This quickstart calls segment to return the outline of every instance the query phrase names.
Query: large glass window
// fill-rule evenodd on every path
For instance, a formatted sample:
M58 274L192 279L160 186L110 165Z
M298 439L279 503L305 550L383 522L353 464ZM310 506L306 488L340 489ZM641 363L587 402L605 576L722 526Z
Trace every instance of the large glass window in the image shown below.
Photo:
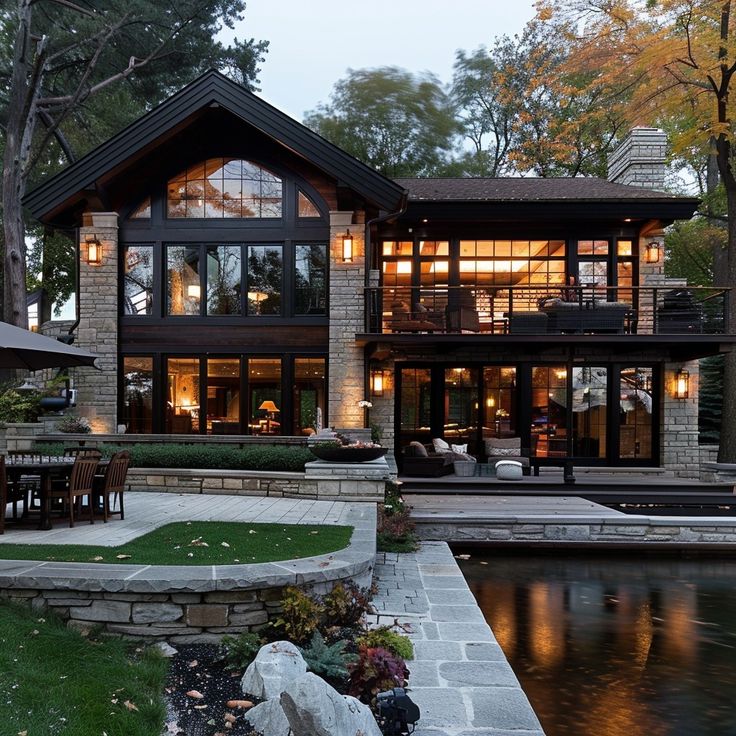
M244 160L229 158L213 158L192 166L168 182L168 201L167 210L169 218L280 218L282 214L282 180L262 167Z
M483 431L483 437L506 438L518 436L516 410L516 367L490 366L483 369L483 382L484 386L483 409L484 414Z
M325 358L296 358L294 362L294 387L293 394L295 435L310 435L325 426L326 389L325 378Z
M264 435L282 434L282 422L281 418L282 404L281 377L281 358L251 358L248 362L248 376L249 398L248 406L249 424L249 434Z
M401 368L401 389L399 415L400 419L400 443L402 447L408 445L410 441L415 440L426 442L431 441L431 371L427 368Z
M532 366L531 425L531 446L532 454L539 457L565 457L567 453L567 435L568 429L567 406L567 371L564 365L556 366Z
M247 310L249 315L279 315L281 311L281 300L283 269L282 246L248 245L247 250Z
M167 363L167 400L165 420L166 432L176 434L189 434L199 432L200 422L200 358L168 358Z
M318 244L311 245L295 245L295 264L294 287L295 292L294 313L301 315L326 315L327 249L326 245Z
M141 357L124 357L123 362L123 404L121 421L126 426L127 433L152 433L153 403L153 357Z
M653 377L653 369L649 367L626 367L621 370L620 377L619 450L621 458L632 459L652 459Z
M225 434L240 434L240 358L207 358L207 382L206 427L208 433L220 435Z
M479 406L478 396L479 382L479 370L474 368L454 367L445 370L445 398L444 403L445 409L443 435L446 441L455 444L468 444L469 451L476 451L476 436L478 424Z
M588 366L572 368L572 379L573 455L579 457L606 458L607 421L608 417L607 404L608 387L607 383L608 371L605 367Z
M153 257L153 247L149 245L131 245L125 247L123 253L124 262L123 313L127 315L151 315L153 311L153 290L154 280Z
M241 255L242 247L237 245L209 245L207 249L207 314L218 315L236 315L241 313L241 282L242 276Z
M201 290L199 272L199 259L200 249L199 245L191 246L167 246L167 309L169 315L200 315Z

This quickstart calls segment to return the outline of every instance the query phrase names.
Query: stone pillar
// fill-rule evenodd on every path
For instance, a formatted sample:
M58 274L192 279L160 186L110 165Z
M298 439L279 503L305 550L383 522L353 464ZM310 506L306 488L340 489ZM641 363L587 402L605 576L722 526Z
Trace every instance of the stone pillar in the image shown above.
M98 355L97 364L101 370L90 368L77 368L73 370L73 380L77 393L77 410L80 415L89 418L93 432L115 432L117 427L117 407L118 319L118 213L95 213L84 213L83 225L80 229L80 275L79 314L80 320L76 333L75 345ZM88 260L87 238L95 237L102 243L102 261L100 265L89 265Z
M362 347L356 345L355 334L364 332L365 274L365 256L364 227L363 223L353 224L354 212L330 211L330 263L329 280L330 288L329 311L329 387L329 422L332 427L356 428L365 426L365 410L358 406L358 402L368 398L365 383L364 355ZM348 228L353 238L353 262L342 262L343 237Z
M666 133L658 128L637 127L632 129L616 148L608 157L608 179L612 182L656 190L663 190L664 186L667 145Z
M677 477L698 478L700 471L700 450L698 442L699 433L698 424L698 400L699 366L697 360L685 363L666 363L664 367L664 386L662 412L662 463L664 467L674 472ZM680 399L675 397L675 375L680 368L689 371L689 399Z
M662 287L657 289L656 296L657 306L661 306L664 295L668 288L674 288L679 282L668 282L664 273L664 230L650 230L639 238L639 285L644 288L639 294L637 332L641 334L652 334L654 327L655 294L651 287ZM656 263L646 263L646 248L652 241L660 244L660 260Z

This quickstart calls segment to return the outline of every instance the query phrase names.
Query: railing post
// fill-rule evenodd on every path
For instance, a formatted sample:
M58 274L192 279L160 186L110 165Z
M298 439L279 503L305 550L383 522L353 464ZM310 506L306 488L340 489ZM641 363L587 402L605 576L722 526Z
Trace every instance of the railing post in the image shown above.
M652 291L652 334L654 335L658 334L658 328L657 299L658 290L655 286Z

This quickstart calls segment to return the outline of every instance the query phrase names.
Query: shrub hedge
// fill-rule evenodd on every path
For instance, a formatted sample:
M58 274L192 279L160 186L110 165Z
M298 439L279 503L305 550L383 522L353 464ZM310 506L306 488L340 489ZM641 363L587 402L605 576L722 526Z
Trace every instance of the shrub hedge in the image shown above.
M303 472L305 463L315 459L311 452L304 447L284 446L256 446L244 448L237 448L218 446L167 444L146 444L121 446L106 444L99 448L104 458L109 456L122 449L130 450L131 456L131 467L156 468L217 469L295 472ZM66 445L62 443L46 443L36 445L34 451L54 456L62 454Z

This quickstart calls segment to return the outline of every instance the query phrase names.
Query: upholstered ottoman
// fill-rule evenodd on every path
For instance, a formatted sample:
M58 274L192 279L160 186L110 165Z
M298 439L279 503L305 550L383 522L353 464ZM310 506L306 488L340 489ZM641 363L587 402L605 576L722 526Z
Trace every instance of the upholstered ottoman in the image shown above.
M495 464L496 478L499 480L507 480L511 481L522 480L522 463L514 460L500 460Z

